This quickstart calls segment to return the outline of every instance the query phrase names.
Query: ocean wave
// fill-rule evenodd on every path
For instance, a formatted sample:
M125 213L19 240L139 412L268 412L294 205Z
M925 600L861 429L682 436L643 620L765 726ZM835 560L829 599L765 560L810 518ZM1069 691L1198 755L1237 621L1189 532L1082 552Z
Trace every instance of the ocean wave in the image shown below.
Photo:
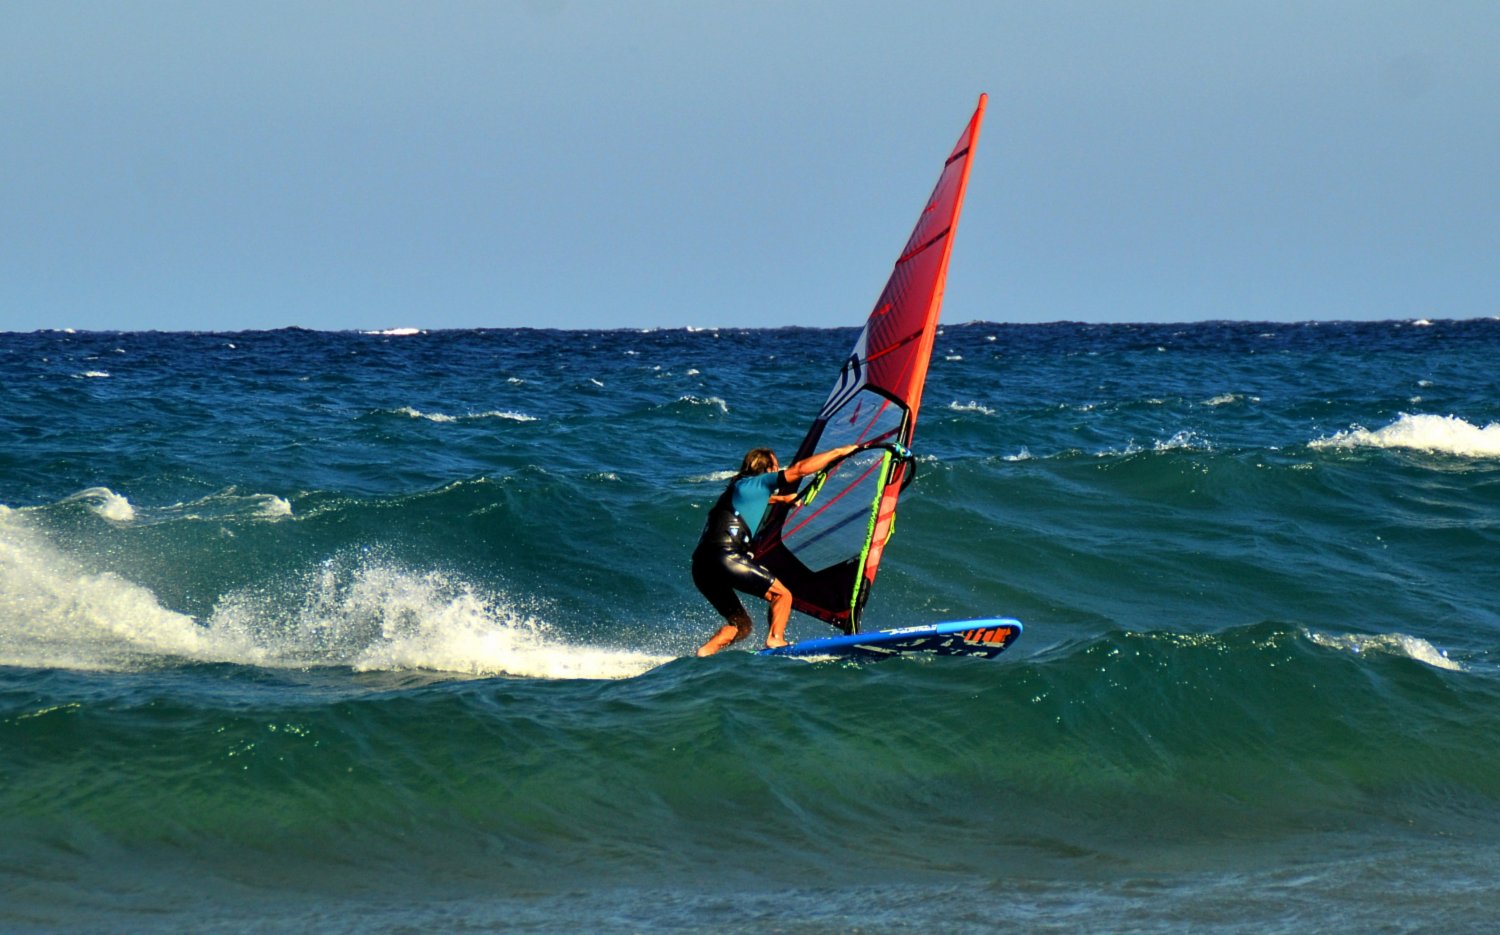
M451 423L489 419L499 419L520 422L536 422L537 418L522 412L505 410L494 410L455 416L442 413L430 413L421 411L412 407L402 407L395 410L388 410L393 414L439 423Z
M1193 432L1184 430L1176 433L1166 440L1158 440L1153 445L1153 450L1159 452L1182 450L1194 450L1205 451L1212 450L1212 445Z
M699 397L692 395L686 395L679 398L678 402L682 402L696 406L707 406L717 408L720 412L728 414L729 409L727 401L720 397L715 396L705 397Z
M969 403L960 403L955 400L949 403L947 408L952 411L959 412L972 412L981 414L987 416L994 416L995 410L971 400Z
M266 494L257 496L259 502L255 508L256 515L265 518L277 518L292 516L292 509L289 501L279 496Z
M424 670L480 677L499 675L547 679L615 679L639 674L671 658L632 651L573 644L536 615L505 595L485 594L473 585L440 571L418 570L362 556L331 559L288 585L274 589L254 588L228 595L215 606L207 626L246 635L266 651L262 665L347 665L359 672Z
M363 551L327 560L316 569L289 579L269 580L225 594L202 620L166 607L150 589L114 573L93 571L83 560L64 555L16 511L0 507L0 665L81 670L133 671L186 661L274 667L345 666L357 671L425 671L476 677L500 675L544 679L614 679L637 675L672 658L635 651L576 644L506 596L486 594L471 584L440 571L416 569L372 557Z
M104 519L118 523L127 523L136 519L136 511L127 498L105 487L91 487L64 498L61 503L80 502L86 503L91 512Z
M1425 639L1401 633L1383 634L1335 634L1309 630L1306 635L1317 646L1349 652L1357 655L1380 653L1412 659L1437 668L1453 671L1464 671L1465 667Z
M1102 458L1125 457L1138 455L1147 452L1162 453L1178 451L1213 451L1213 444L1190 430L1181 430L1165 439L1157 439L1152 442L1149 449L1132 439L1122 448L1106 448L1096 452L1096 457Z
M1260 403L1261 397L1240 393L1223 393L1203 401L1202 405L1209 407L1217 407L1241 403Z
M1311 441L1310 447L1317 449L1350 449L1357 448L1408 449L1467 457L1500 457L1500 422L1493 422L1481 427L1454 415L1412 414L1403 413L1391 424L1373 431L1357 425L1332 436Z
M736 476L738 472L734 470L722 470L700 475L695 475L687 478L687 482L696 484L713 482L718 483L722 483Z
M275 521L293 516L291 501L276 494L264 493L243 494L231 487L191 501L181 502L163 507L141 509L137 518L143 522L158 523L182 520L187 521Z
M238 635L206 630L190 616L165 609L148 589L111 573L96 573L56 550L15 511L0 512L0 637L0 664L21 666L91 670L134 669L151 660L178 659L251 661L255 649Z

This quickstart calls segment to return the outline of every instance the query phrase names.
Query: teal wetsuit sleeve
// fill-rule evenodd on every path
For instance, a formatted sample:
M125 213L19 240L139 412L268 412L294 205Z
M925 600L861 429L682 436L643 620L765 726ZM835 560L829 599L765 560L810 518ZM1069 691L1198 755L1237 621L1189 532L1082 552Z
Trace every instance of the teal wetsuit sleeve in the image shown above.
M733 498L733 508L742 518L752 532L758 528L765 515L771 497L782 483L783 475L780 471L742 478L735 483Z

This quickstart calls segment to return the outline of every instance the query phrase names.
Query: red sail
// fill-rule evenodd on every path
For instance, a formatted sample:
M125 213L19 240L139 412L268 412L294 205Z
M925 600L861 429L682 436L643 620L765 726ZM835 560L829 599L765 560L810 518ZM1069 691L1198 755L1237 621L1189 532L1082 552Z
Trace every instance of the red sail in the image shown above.
M936 331L951 250L986 103L982 94L975 112L946 161L937 184L835 384L797 452L796 459L845 444L910 446ZM775 508L760 532L755 553L793 591L796 608L851 633L858 630L859 618L892 529L897 501L914 465L893 448L872 448L843 460L815 481L821 488L796 506Z

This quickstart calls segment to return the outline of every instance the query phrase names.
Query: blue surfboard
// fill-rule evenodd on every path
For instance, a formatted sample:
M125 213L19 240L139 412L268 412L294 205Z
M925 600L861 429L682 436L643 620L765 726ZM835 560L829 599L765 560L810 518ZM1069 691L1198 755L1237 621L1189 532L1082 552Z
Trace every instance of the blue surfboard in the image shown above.
M991 618L950 622L805 640L783 647L761 650L759 654L775 656L848 658L868 661L908 654L923 654L993 658L1009 647L1022 632L1022 623L1011 618Z

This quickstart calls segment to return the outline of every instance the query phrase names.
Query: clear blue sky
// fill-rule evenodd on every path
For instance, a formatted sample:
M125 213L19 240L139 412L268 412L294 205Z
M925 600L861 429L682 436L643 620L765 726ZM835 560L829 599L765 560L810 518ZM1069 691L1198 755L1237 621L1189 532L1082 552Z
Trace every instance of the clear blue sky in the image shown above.
M980 91L991 101L951 271L945 320L1094 321L1468 317L1500 315L1500 4L1492 1L1012 2L786 2L518 0L392 3L10 0L0 6L0 330L462 327L536 325L575 327L854 325L868 310Z

